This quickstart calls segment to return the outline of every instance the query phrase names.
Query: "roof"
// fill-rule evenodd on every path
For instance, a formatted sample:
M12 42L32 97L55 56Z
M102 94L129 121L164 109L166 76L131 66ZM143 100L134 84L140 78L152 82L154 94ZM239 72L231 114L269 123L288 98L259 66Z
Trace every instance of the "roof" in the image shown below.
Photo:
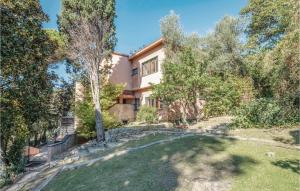
M163 39L161 38L157 40L146 46L129 57L129 60L131 60L151 50L154 48L155 48L163 44Z

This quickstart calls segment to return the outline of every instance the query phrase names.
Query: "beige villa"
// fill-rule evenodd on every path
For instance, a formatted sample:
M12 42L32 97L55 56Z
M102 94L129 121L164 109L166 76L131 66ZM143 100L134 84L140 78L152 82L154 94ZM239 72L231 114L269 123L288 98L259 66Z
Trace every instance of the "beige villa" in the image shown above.
M161 109L161 103L157 100L150 97L151 93L151 84L159 84L162 77L162 68L161 66L165 56L164 51L163 44L163 40L159 39L133 54L134 55L128 56L128 55L115 52L112 56L112 71L109 77L109 81L114 84L124 84L125 87L122 95L118 98L117 103L111 109L110 107L110 112L114 115L120 120L124 122L133 121L140 106L142 105L146 105L154 107L157 107L159 112L164 112ZM76 95L75 99L79 100L81 96L81 85L77 83L76 86ZM164 115L160 115L161 117Z

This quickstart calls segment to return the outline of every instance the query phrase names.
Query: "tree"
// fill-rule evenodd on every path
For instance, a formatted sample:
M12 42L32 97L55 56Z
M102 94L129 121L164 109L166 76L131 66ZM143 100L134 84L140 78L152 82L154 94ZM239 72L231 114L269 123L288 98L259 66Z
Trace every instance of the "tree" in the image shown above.
M178 15L173 11L170 11L170 14L166 16L161 19L160 24L161 31L164 41L166 55L170 60L176 52L180 51L181 48L183 44L184 38L184 33L182 28L180 24L180 19Z
M295 17L299 11L299 3L295 0L270 0L266 1L262 0L251 0L246 7L241 10L241 15L248 19L249 23L246 32L248 35L248 47L251 48L256 49L256 51L263 50L264 48L268 49L273 48L276 43L279 42L288 31L287 29L293 24L295 28L300 22Z
M56 48L53 54L49 57L48 62L51 63L55 63L63 60L66 59L66 51L67 53L66 47L66 43L64 38L57 30L53 29L44 29L49 38L56 46Z
M204 112L206 117L228 114L242 103L242 96L252 97L252 86L251 81L246 76L246 69L243 57L244 50L241 40L242 31L241 20L230 16L225 16L216 26L213 32L205 37L201 38L196 34L192 34L188 36L184 34L180 25L179 17L173 11L169 15L164 17L161 22L161 29L164 40L166 55L165 59L162 65L163 69L163 77L161 83L154 86L154 96L158 97L164 102L169 105L179 104L181 117L184 123L187 123L188 113L192 107L192 115L196 116L196 120L200 120ZM204 110L201 109L200 100L205 100Z
M251 0L247 6L241 10L241 14L250 20L246 30L248 37L247 46L248 44L248 51L247 60L250 72L256 87L259 91L259 97L269 97L277 99L286 108L293 107L295 110L299 105L299 78L300 74L299 63L299 35L300 37L299 27L300 13L299 15L300 5L296 0L273 0L269 1L257 0Z
M200 40L198 36L194 34L190 36L185 36L180 25L179 17L173 12L172 12L161 20L161 31L163 36L166 53L166 57L162 65L163 69L163 77L161 83L157 85L154 85L154 89L153 96L158 97L164 102L169 105L175 104L179 105L181 112L181 116L183 123L187 124L187 111L190 106L194 107L194 111L198 120L200 112L197 107L197 101L203 94L203 87L205 83L205 73L206 63L205 54L199 48L199 44Z
M48 115L47 105L50 101L53 85L52 80L56 79L55 75L48 72L49 63L48 60L54 51L56 47L42 28L42 23L48 20L48 18L43 11L38 0L21 1L21 0L12 1L0 0L1 16L1 73L0 84L1 92L0 107L1 127L0 132L1 140L1 152L2 159L8 171L18 172L22 170L22 150L27 138L29 140L34 131L34 125L39 119Z
M63 8L61 16L59 18L59 24L60 32L67 38L68 56L69 58L79 64L88 76L95 110L96 122L97 141L104 141L105 137L104 128L102 122L100 99L101 81L105 76L109 68L109 64L104 60L109 58L116 43L114 19L116 17L115 10L115 0L89 0L85 1L75 0L62 0Z
M204 50L208 52L209 58L209 63L207 69L209 73L225 77L229 75L234 75L245 76L246 70L242 57L243 49L243 44L241 43L242 27L240 19L229 16L225 16L222 20L217 23L213 32L206 37L203 38L203 43L202 45Z

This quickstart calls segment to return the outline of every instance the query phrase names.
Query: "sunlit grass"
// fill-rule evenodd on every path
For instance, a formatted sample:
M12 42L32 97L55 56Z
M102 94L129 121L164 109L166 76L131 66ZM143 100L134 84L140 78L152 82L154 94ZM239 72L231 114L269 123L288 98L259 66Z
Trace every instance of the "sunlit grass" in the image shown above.
M193 136L180 139L170 142L135 151L121 156L112 158L111 160L98 162L91 166L69 171L63 172L47 185L46 190L99 190L103 191L124 190L136 191L145 190L191 190L202 185L218 186L222 190L234 190L238 191L243 190L255 191L266 190L297 190L299 186L298 178L299 174L299 156L298 150L293 150L270 146L254 142L239 141L231 139L227 139L198 136ZM148 143L160 138L153 136L132 143L128 143L130 147ZM267 156L267 152L272 152L273 156Z

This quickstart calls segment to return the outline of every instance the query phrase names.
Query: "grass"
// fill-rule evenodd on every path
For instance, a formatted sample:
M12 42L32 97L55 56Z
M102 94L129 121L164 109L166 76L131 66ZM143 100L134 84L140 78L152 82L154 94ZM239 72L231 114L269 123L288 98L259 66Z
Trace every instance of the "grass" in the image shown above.
M263 139L272 140L280 142L287 144L300 144L300 128L295 127L293 128L280 128L260 129L255 128L251 129L239 129L231 130L226 134L231 135L245 137L249 137Z
M299 151L269 146L253 142L239 141L230 139L197 136L180 139L167 143L157 145L114 158L110 160L96 163L91 166L63 172L48 184L45 190L100 190L104 191L125 190L135 191L144 190L156 190L160 191L167 190L204 190L210 187L216 188L216 190L247 190L251 191L278 190L278 191L295 190L299 188ZM162 138L152 136L133 143L127 143L134 146L151 142ZM273 152L274 156L270 157L265 154L269 152Z
M108 154L114 152L127 149L130 148L136 147L150 143L156 141L169 138L171 137L171 135L163 134L151 134L149 135L136 140L131 140L121 145L114 148L102 151L99 151L97 152L84 157L78 162L80 162L83 160L87 160L97 158Z

